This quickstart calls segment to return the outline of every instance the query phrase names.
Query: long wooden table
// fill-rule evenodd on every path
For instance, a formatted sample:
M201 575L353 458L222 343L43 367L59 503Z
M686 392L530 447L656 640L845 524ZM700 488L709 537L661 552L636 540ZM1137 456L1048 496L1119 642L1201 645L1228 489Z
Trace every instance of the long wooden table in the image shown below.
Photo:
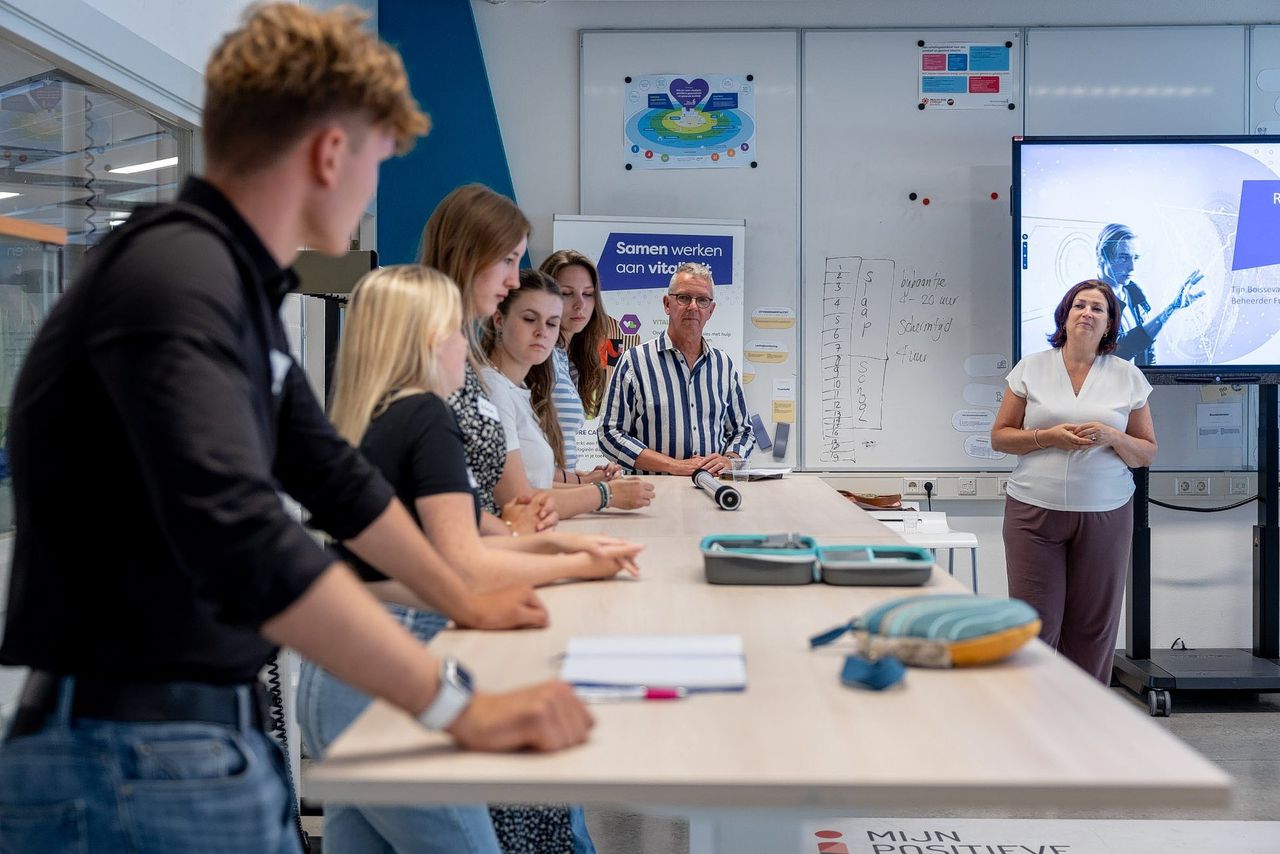
M555 676L568 637L612 633L734 633L743 635L749 683L746 692L698 695L683 701L594 705L597 724L587 745L553 755L487 755L461 752L391 707L377 702L342 735L306 779L309 797L367 803L560 801L621 804L676 812L728 808L796 808L819 812L974 807L1220 806L1229 801L1230 777L1036 640L999 665L963 670L912 669L901 687L879 693L845 688L837 680L845 648L809 649L807 638L893 596L966 590L937 567L925 588L731 587L705 584L697 540L707 533L800 531L827 542L901 543L897 535L843 498L816 477L794 476L783 480L740 484L744 502L737 512L720 511L684 478L654 478L658 497L648 512L594 515L564 523L565 529L625 535L646 542L640 579L559 585L542 591L553 621L546 630L515 632L446 631L431 646L468 663L484 689L503 690Z

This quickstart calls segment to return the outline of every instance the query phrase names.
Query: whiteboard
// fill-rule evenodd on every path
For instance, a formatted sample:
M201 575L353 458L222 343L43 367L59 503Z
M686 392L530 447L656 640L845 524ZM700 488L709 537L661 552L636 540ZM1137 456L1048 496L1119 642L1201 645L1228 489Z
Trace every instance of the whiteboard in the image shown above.
M799 254L799 34L796 30L696 32L640 31L589 31L581 33L581 81L580 152L581 214L594 216L665 217L745 220L744 339L747 360L739 366L750 411L760 414L772 434L775 396L783 405L777 411L790 413L802 409L794 403L798 356ZM625 78L629 76L689 71L753 75L756 103L755 168L713 169L625 170L623 122ZM783 460L795 465L797 444L793 439Z
M742 364L749 407L772 429L784 393L799 397L789 463L816 470L1000 470L1015 460L989 458L983 444L1001 392L1011 343L1010 137L1017 135L1242 133L1251 128L1250 106L1262 121L1280 121L1280 94L1262 90L1257 74L1280 66L1280 33L1269 27L1119 27L1086 29L863 31L601 31L581 35L580 212L585 215L690 217L746 220L745 344L763 359ZM757 81L757 169L626 171L620 154L625 76L676 71L673 62L711 72L752 73ZM921 41L1011 42L1013 74L1021 86L1014 110L917 110ZM830 285L861 282L879 346L861 349L841 380L842 408L860 408L875 419L832 437L824 427L823 333ZM1245 447L1205 448L1198 439L1197 414L1216 392L1195 387L1163 386L1151 398L1161 448L1156 469L1239 468L1253 460L1251 427L1256 397L1247 398Z
M927 31L817 31L804 33L802 182L804 355L802 375L805 405L803 465L815 469L999 470L1011 467L1015 459L990 451L989 431L1005 387L1011 343L1010 138L1023 131L1020 88L1015 91L1014 109L919 109L920 41L1011 45L1011 77L1021 81L1021 34L1016 30Z
M1063 134L1090 135L1234 134L1248 133L1249 74L1246 64L1246 27L1121 27L1117 28L1049 28L1028 30L1026 41L1026 134L1043 136ZM1150 399L1160 449L1152 469L1167 470L1243 468L1256 460L1256 390L1250 389L1242 402L1245 431L1238 445L1213 448L1200 429L1206 406L1234 402L1240 395L1225 389L1191 386L1158 386ZM1271 59L1280 59L1273 48Z

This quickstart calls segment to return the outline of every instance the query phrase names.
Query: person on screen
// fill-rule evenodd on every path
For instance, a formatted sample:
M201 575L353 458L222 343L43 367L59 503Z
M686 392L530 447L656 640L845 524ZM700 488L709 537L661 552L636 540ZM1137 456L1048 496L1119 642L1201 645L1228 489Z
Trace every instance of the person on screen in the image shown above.
M1101 279L1110 285L1119 303L1120 326L1114 355L1146 366L1155 365L1155 339L1173 314L1204 296L1204 290L1192 291L1193 287L1203 279L1203 273L1194 269L1180 287L1173 300L1161 311L1154 314L1143 290L1131 277L1140 257L1134 232L1126 225L1113 223L1104 227L1099 236L1096 249Z
M1025 600L1037 610L1042 622L1041 639L1105 684L1109 684L1130 549L1134 484L1130 468L1150 466L1158 450L1148 400L1152 388L1136 366L1114 355L1119 335L1120 304L1108 282L1092 279L1073 285L1054 312L1055 330L1049 338L1051 349L1027 355L1007 376L1007 388L991 432L991 446L997 451L1018 455L1018 462L1008 481L1003 531L1010 597Z

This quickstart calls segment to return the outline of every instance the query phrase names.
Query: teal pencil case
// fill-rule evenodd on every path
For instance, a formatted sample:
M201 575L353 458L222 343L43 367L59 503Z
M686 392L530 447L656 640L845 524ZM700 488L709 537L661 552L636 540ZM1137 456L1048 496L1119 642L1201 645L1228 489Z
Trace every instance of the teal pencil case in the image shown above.
M817 550L814 538L795 534L748 535L737 534L706 535L700 542L706 580L713 584L756 585L794 585L807 584L818 580Z

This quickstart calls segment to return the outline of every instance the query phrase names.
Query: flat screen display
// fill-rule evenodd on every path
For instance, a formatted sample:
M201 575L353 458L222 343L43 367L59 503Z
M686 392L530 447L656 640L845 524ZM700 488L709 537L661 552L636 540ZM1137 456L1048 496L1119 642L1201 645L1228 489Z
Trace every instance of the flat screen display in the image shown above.
M1280 373L1280 138L1228 136L1220 137L1016 138L1013 145L1014 287L1014 357L1050 348L1055 309L1071 286L1086 279L1104 280L1122 302L1120 356L1130 359L1151 375L1211 382L1219 375L1243 381L1247 375Z

